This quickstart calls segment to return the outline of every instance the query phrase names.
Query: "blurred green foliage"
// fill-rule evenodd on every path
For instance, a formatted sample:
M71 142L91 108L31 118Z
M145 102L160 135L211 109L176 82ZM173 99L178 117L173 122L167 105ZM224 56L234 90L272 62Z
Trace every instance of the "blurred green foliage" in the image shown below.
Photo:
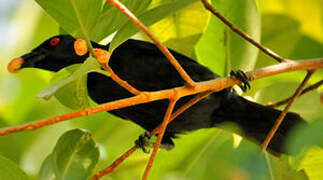
M54 97L47 100L36 98L38 94L52 83L63 79L72 72L82 72L76 77L83 77L93 66L82 65L86 69L73 71L65 69L55 74L41 70L26 69L16 75L7 74L6 66L11 59L27 52L50 36L58 34L59 29L76 36L98 41L104 39L105 43L111 40L116 46L131 36L147 40L145 36L123 15L110 5L100 0L51 0L26 0L17 2L7 19L6 30L14 35L3 37L6 43L0 46L0 127L11 126L65 113L89 103L93 106L93 102L89 102L83 89L73 88L85 86L83 81L69 81L66 86L60 86ZM160 150L150 175L150 179L243 179L309 179L318 180L323 178L323 153L322 148L323 108L320 98L321 88L298 98L291 109L299 113L309 122L315 121L306 129L296 130L290 138L290 150L295 155L276 158L269 154L259 155L259 147L244 140L238 147L233 147L235 140L230 132L217 129L204 129L180 136L175 140L176 148L171 151ZM84 117L43 128L32 132L23 132L0 137L0 179L55 179L64 179L67 172L80 174L80 180L108 165L133 145L134 140L144 131L137 126L107 113L101 113L88 117ZM263 54L232 32L217 19L206 12L198 0L121 0L145 23L149 25L152 32L170 47L197 60L219 74L225 75L232 69L250 70L277 63ZM220 0L211 1L220 12L245 31L268 47L286 58L299 59L323 57L323 0L272 0L262 1L246 0L240 1ZM252 89L245 94L264 104L282 99L291 95L304 76L306 72L290 72L252 82ZM114 179L136 179L140 178L149 156L138 150L110 176ZM81 153L76 156L72 153L58 153L60 149L67 146ZM310 81L311 85L323 78L323 71L319 70ZM99 160L96 166L87 164L90 158L95 165L98 156L97 145L100 150ZM75 91L84 93L78 97L71 96ZM67 158L72 162L68 167L64 162ZM82 162L88 166L79 167ZM85 128L87 132L75 128Z

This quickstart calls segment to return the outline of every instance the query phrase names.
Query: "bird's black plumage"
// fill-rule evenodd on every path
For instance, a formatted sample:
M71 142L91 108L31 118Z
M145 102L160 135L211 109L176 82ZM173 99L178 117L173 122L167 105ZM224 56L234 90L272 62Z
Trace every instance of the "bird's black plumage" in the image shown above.
M207 128L214 127L222 123L231 122L238 124L242 130L241 135L260 144L263 142L267 134L274 124L281 111L270 108L247 100L241 97L230 88L229 88L213 94L191 107L169 124L162 142L172 144L172 139L176 134L190 131L202 128ZM186 84L178 73L161 52L152 44L147 42L135 40L127 40L116 49L111 56L109 63L110 67L124 80L136 88L141 91L154 91L182 86ZM69 65L83 62L89 55L80 56L76 55L73 48L74 38L67 35L53 37L43 43L31 52L23 56L24 62L23 67L32 67L44 69L52 71L57 71ZM157 101L111 111L110 112L124 119L128 119L139 125L149 132L159 125L162 121L168 105L168 100ZM134 96L111 79L111 78L98 73L93 72L88 74L87 85L89 95L93 100L99 104L115 100ZM208 69L191 59L172 50L172 53L188 74L197 82L209 80L220 77ZM288 113L284 121L268 147L272 152L279 153L284 152L284 146L286 138L292 127L298 124L305 122L300 116L294 113ZM188 96L180 99L176 104L175 110L190 100L194 96ZM97 48L108 49L108 46L104 46L93 42L92 45ZM58 37L59 41L58 45L52 45L51 40Z

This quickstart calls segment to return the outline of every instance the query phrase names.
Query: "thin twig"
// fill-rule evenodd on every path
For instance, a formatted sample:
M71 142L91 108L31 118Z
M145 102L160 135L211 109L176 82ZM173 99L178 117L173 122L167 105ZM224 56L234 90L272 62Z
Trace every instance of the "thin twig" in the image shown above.
M109 2L113 5L132 20L135 25L136 26L144 32L155 44L160 50L167 58L174 67L189 86L194 88L196 85L196 84L181 66L175 58L163 44L156 38L140 20L125 6L120 2L117 0L106 0Z
M310 86L303 90L299 96L300 96L306 93L316 89L322 85L323 84L323 80L320 80L320 81ZM284 99L280 101L274 103L270 103L266 106L273 108L278 107L282 105L287 103L291 98L291 97Z
M139 95L141 92L132 86L127 82L123 80L116 74L114 72L110 67L108 63L111 56L111 54L107 51L103 49L97 48L93 49L93 50L95 57L101 66L104 70L109 72L110 74L111 79L130 92L135 95ZM74 46L75 52L76 52L80 51L80 55L85 55L87 48L85 44L81 42L85 42L81 39L79 39L75 41ZM86 50L84 50L82 49L86 49ZM83 53L82 50L84 51Z
M287 105L281 113L276 122L271 130L268 134L263 144L262 143L261 151L263 152L265 151L273 136L274 136L280 125L283 121L291 106L295 100L301 93L304 87L312 75L315 71L308 71L307 75L306 76L289 101Z
M130 92L135 95L138 95L142 92L138 90L132 86L126 81L123 80L116 74L115 73L112 69L108 64L109 63L100 63L103 68L110 73L110 77L121 86Z
M200 94L194 98L174 112L170 118L168 123L169 123L173 120L179 115L192 106L201 100L205 98L211 94L212 93L214 92L210 91L208 92L204 92ZM108 174L112 173L114 169L118 167L126 158L130 156L129 152L133 153L138 147L136 146L134 146L131 148L126 152L119 158L110 165L99 172L100 177L96 178L98 179L103 176ZM159 133L161 129L161 125L158 126L158 127L153 130L150 134L150 137Z
M100 178L105 175L110 173L114 171L113 170L117 167L128 157L138 148L135 146L134 146L121 156L108 167L98 172L92 177L91 176L90 180L96 180Z
M22 131L29 130L34 130L49 125L83 116L87 116L101 112L113 110L135 105L159 100L172 98L174 90L178 93L179 97L182 97L199 93L211 90L215 92L219 91L225 88L231 87L233 85L240 83L240 81L229 77L225 78L220 78L220 77L213 80L205 81L197 83L197 87L193 89L186 86L179 87L171 89L164 90L151 92L143 92L136 96L102 104L82 110L80 110L49 118L24 124L0 129L0 136ZM310 60L297 61L290 63L282 63L270 66L253 71L247 73L247 74L251 81L261 78L281 73L286 72L297 70L314 70L323 68L323 59L314 59Z
M169 122L171 115L172 112L178 99L178 97L175 93L175 96L171 99L170 100L167 110L164 117L163 121L161 125L161 129L158 136L157 140L147 165L142 179L145 180L147 180L149 173L154 161L156 155L160 145L163 137L166 130L166 128Z
M220 12L213 7L207 0L201 0L205 8L215 15L216 16L232 30L248 41L252 44L258 48L266 54L273 58L279 62L285 62L289 61L285 59L280 56L268 48L264 46L257 42L247 34L241 30L236 26L230 22L230 21L220 14Z
M187 103L182 106L177 110L174 112L170 118L168 123L169 123L174 120L177 116L181 114L186 110L201 100L207 97L214 92L212 91L206 91L208 92L204 92L200 94L191 100ZM151 136L155 135L159 133L161 129L161 125L158 126L158 127L153 130L150 134L150 136Z

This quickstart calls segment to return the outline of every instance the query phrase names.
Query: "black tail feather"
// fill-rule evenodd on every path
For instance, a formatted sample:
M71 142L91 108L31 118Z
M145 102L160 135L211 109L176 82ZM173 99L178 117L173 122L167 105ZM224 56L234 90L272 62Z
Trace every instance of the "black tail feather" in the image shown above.
M212 117L213 118L214 126L228 122L232 122L239 125L242 131L240 135L252 141L262 144L266 138L269 132L274 125L281 112L281 111L252 102L245 99L239 96L235 93L230 92L223 102L220 108L213 112ZM287 153L285 147L288 135L292 128L300 124L307 124L298 114L289 112L284 119L284 120L275 134L268 146L268 151L276 155L283 153Z

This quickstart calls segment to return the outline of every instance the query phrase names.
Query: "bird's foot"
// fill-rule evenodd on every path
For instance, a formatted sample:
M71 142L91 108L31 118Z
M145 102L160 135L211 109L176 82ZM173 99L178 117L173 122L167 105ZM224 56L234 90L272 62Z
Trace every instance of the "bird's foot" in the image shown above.
M152 143L151 137L149 132L145 132L144 134L140 135L136 141L135 142L136 146L137 146L143 150L143 152L149 154L150 152L151 151L147 150L147 146L148 148L152 148L157 144L153 142ZM165 149L166 150L170 150L174 148L174 144L172 140L171 139L164 136L159 148Z
M242 83L242 84L238 86L245 92L248 88L249 90L251 86L250 87L249 79L248 75L244 72L240 70L234 71L233 69L230 73L230 76L236 79L241 81Z
M145 148L148 147L153 147L153 143L154 144L151 140L151 136L150 136L149 132L145 132L144 134L140 135L136 141L135 142L136 146L140 148L140 150L141 148L143 152L148 154L151 152Z

